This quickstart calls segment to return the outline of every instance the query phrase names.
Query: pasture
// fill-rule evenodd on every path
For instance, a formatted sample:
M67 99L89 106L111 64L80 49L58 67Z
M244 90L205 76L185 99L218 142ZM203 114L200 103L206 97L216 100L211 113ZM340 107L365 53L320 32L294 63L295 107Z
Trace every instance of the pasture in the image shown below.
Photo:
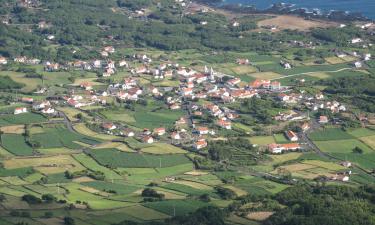
M44 174L49 174L62 173L68 170L72 172L76 171L80 171L85 169L84 167L70 156L68 155L57 155L59 156L39 157L18 158L14 158L3 161L3 164L6 169L14 169L18 168L31 167L36 170Z
M24 114L12 115L14 114L5 115L1 115L0 118L0 126L7 126L24 124L41 123L47 121L47 119L43 116L41 114L31 113L22 113Z
M332 153L352 153L354 148L358 147L362 149L364 153L370 153L374 152L373 150L366 145L360 141L356 139L344 139L346 140L341 140L321 141L314 141L314 142L323 152Z
M180 164L184 164L190 162L188 158L181 154L171 154L160 155L144 154L123 152L113 149L93 149L90 153L94 159L102 165L107 165L114 168L120 167L127 168L125 167L138 168L159 168L175 166Z
M33 148L29 145L27 144L24 136L23 135L15 134L5 134L1 135L1 143L4 148L8 151L15 155L19 156L23 156L32 155L34 152Z
M314 132L309 135L309 138L314 141L325 141L336 140L353 139L354 137L342 130L338 128L328 128Z
M156 154L182 154L187 153L186 151L178 147L176 147L170 144L164 143L155 143L151 145L153 146L142 148L141 151L145 153Z

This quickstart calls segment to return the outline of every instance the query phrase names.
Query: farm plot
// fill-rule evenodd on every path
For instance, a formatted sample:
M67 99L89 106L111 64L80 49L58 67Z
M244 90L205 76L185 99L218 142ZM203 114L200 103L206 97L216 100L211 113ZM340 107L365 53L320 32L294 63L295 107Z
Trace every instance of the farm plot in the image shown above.
M145 154L122 152L117 150L111 149L93 149L90 154L94 157L94 159L103 165L107 165L111 167L120 167L127 168L125 167L140 168L147 168L147 167L151 168L166 167L175 166L181 164L185 164L191 161L183 154L161 155L157 155Z
M288 185L281 184L267 180L266 180L262 178L250 176L244 176L246 177L242 177L233 184L233 186L241 189L245 191L250 194L259 195L274 193L277 193L289 187Z
M166 143L156 143L151 146L152 147L143 148L141 151L145 153L156 154L183 154L187 152L182 149Z
M26 177L31 174L34 173L34 169L33 171L32 167L22 167L24 168L8 169L0 168L0 177L15 176L23 178Z
M32 135L31 138L34 141L40 144L42 149L43 148L54 148L65 147L73 149L77 149L82 147L81 145L77 144L77 142L81 142L85 144L93 145L99 143L97 140L78 134L71 132L67 129L63 127L59 126L55 126L57 127L46 129L44 133L40 133Z
M199 208L209 205L208 203L200 202L202 201L192 200L166 200L168 201L151 202L143 204L145 207L153 209L166 214L172 216L175 214L176 216L180 216L185 215L191 212L195 211Z
M325 141L336 140L353 139L354 137L342 130L337 128L328 128L326 129L314 132L309 135L309 138L314 141Z
M126 113L126 111L125 110L117 111L106 110L101 112L101 114L105 116L108 120L114 121L118 121L128 123L135 123L136 121L134 117L130 114Z
M9 126L1 127L0 130L5 133L18 134L23 134L25 132L24 125L15 125L13 126Z
M267 80L271 79L280 78L281 76L280 74L273 72L260 72L258 73L254 73L249 75L253 77L256 79L265 79Z
M166 214L156 210L142 206L143 205L136 205L134 206L126 207L125 213L136 218L140 220L146 221L153 220L162 220L171 217Z
M358 138L362 141L362 142L369 146L374 150L375 150L375 135L371 135L373 136L367 136Z
M274 138L276 142L276 143L280 144L289 143L291 142L286 138L284 134L274 134Z
M314 142L323 152L332 153L353 153L353 150L357 147L363 150L364 153L370 153L374 152L373 150L366 145L360 141L356 139L346 139L344 140L321 141L314 141Z
M3 164L6 169L14 169L18 168L31 167L36 170L44 174L49 174L62 173L68 170L72 172L84 170L85 168L71 157L72 156L66 155L58 155L60 156L42 157L19 158L15 158L9 159L4 161Z
M117 137L112 135L100 134L89 129L85 124L81 123L74 125L74 129L79 133L83 135L97 139L106 140L112 140L117 138Z
M253 136L255 137L250 137L249 139L252 144L263 145L271 144L275 142L275 140L273 136Z
M215 192L211 190L205 190L194 188L190 186L185 185L176 183L168 183L168 184L161 186L165 189L167 189L179 192L184 193L188 195L195 196L199 196L203 194L209 194L211 197L218 198L217 194L213 193Z
M348 131L349 134L357 138L372 136L374 136L375 134L375 130L364 128L360 128L356 129Z
M40 123L47 121L47 119L43 116L39 114L31 113L22 113L24 114L15 115L11 114L7 115L1 115L0 118L0 126L6 126L23 124Z
M116 183L107 182L99 181L93 181L89 182L85 182L80 184L86 186L105 192L115 192L115 194L124 195L130 194L140 189L141 187L136 186L132 185L128 185Z
M76 154L72 156L80 163L88 169L94 171L99 171L103 173L105 175L106 179L122 179L122 176L121 176L115 172L110 169L105 167L98 164L94 159L87 155L82 153L83 154Z
M33 148L29 145L27 144L24 136L23 135L15 134L4 134L2 135L1 136L1 143L4 148L8 151L15 155L22 156L32 155L33 153Z
M149 111L137 110L134 116L135 116L136 122L130 124L137 127L142 128L148 128L150 129L163 126L166 127L170 126L183 115L182 111L161 110L153 111Z

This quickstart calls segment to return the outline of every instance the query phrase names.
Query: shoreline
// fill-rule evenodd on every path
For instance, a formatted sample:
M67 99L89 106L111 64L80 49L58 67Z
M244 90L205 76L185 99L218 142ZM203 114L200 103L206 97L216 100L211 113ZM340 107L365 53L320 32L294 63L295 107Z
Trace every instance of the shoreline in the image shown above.
M217 10L222 10L228 13L243 14L262 14L285 15L292 15L302 17L308 19L315 19L328 21L333 22L350 22L361 21L374 22L375 20L365 16L363 14L353 13L336 10L332 10L328 13L321 13L322 11L318 9L319 13L314 12L314 10L310 10L302 7L300 8L292 8L296 5L292 4L282 3L276 3L272 5L268 8L263 10L262 9L258 9L254 6L250 5L228 4L224 4L220 5L221 1L213 0L195 0L191 2L199 5Z

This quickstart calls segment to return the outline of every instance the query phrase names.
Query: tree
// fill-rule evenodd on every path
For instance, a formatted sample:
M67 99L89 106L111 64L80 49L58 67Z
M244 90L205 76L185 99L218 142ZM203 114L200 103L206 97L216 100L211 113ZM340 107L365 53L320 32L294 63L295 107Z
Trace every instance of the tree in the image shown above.
M75 225L75 220L73 218L69 217L64 217L64 224L67 225Z
M22 200L25 201L30 204L38 204L42 203L42 200L39 198L35 196L30 194L25 194L27 195L22 196Z
M363 149L359 148L361 147L356 146L352 151L354 152L352 153L362 154L363 153Z
M52 194L43 194L42 196L42 200L43 200L47 203L51 203L57 200L56 199Z

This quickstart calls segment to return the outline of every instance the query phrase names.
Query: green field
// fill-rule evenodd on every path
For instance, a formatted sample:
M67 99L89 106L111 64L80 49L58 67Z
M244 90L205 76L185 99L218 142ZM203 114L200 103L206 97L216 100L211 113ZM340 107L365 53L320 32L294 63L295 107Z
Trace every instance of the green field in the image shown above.
M184 215L190 212L192 212L196 210L201 207L207 206L208 204L200 201L194 200L166 200L168 201L152 202L143 204L145 207L153 209L171 216L176 215Z
M115 191L117 195L118 194L121 195L125 195L130 194L142 188L137 186L132 185L128 185L116 183L107 182L99 181L91 181L93 182L89 182L81 183L82 185L94 188L98 190L105 191Z
M120 167L127 168L125 167L140 168L150 168L169 167L187 163L189 162L189 159L185 156L181 154L164 155L160 155L144 154L123 152L113 149L93 149L90 153L96 161L103 165L107 165L111 167Z
M328 128L323 130L314 132L309 135L309 138L314 141L321 141L338 140L351 139L354 137L342 130L337 128Z
M14 115L1 115L0 118L0 126L7 126L12 125L25 124L38 123L45 122L47 119L43 116L39 114L31 113L22 113L24 114Z
M314 142L323 152L332 153L352 153L354 148L358 147L362 149L364 153L371 153L375 152L366 145L360 141L356 139L344 139L346 140L342 140L322 141L314 141Z
M67 129L61 126L57 126L53 128L45 128L43 133L32 134L31 138L32 140L38 142L41 146L41 148L57 148L64 147L72 149L77 149L83 147L75 142L79 141L80 142L91 145L100 143L95 139L91 138L90 138L80 134L71 132Z
M28 155L32 155L33 153L33 149L27 144L24 136L23 135L13 134L3 134L1 137L2 146L7 150L15 155L22 156Z

